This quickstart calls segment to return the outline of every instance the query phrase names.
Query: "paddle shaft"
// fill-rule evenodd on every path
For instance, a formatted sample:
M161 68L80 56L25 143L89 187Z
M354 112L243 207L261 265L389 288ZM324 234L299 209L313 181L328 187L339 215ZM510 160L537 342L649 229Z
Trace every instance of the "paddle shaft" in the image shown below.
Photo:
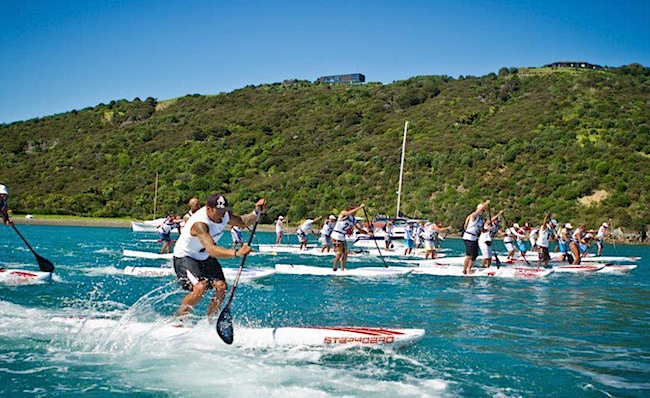
M243 269L247 255L246 253L242 257L241 263L239 267L229 295L228 300L224 308L219 315L216 325L216 329L219 336L226 344L232 344L234 337L234 333L232 315L230 309L231 304L233 300L235 291ZM257 214L248 242L249 247L251 244L262 213Z
M501 262L496 253L496 251L495 249L493 253L497 267L498 268L500 268L501 264ZM494 225L492 222L491 209L492 208L488 207L488 219L489 219L492 226Z
M229 307L234 295L234 292L237 286L242 271L246 260L247 254L243 254L241 262L239 268L233 283L227 304L227 307ZM247 246L251 246L253 239L261 214L261 212L256 218L251 232L248 241Z
M35 257L38 263L40 269L44 272L53 272L54 268L53 264L48 260L40 256L36 252L29 243L19 231L14 224L12 225L13 229L28 247Z
M378 251L383 263L385 268L388 268L388 265L387 265L383 255L376 240L374 235L374 226L372 226L372 225L365 209L365 207L363 207L364 216L365 216L369 223L368 225L370 229L372 227L373 229L371 237L372 237L376 247Z

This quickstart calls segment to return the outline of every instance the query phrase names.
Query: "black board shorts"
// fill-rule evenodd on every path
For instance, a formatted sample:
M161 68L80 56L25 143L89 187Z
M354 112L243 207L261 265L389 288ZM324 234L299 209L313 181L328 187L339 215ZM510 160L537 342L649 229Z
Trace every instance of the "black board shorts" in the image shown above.
M174 268L177 278L177 282L181 288L188 291L192 291L192 284L188 275L188 271L199 281L204 280L208 280L208 289L212 287L213 282L218 280L225 281L225 277L220 264L216 258L210 257L205 260L199 260L189 257L174 257L173 260Z
M472 261L476 260L477 256L478 258L479 248L478 241L476 241L464 240L465 246L465 250L466 256L471 256Z

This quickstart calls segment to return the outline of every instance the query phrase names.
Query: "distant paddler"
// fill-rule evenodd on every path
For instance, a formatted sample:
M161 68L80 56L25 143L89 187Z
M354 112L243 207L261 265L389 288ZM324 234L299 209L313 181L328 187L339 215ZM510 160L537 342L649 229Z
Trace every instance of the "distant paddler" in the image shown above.
M323 225L320 231L321 237L321 243L322 245L321 252L330 252L331 246L332 244L331 235L337 218L333 215L330 215Z
M537 268L539 269L543 261L545 268L548 268L548 264L551 259L549 251L549 246L551 239L557 239L556 229L558 225L557 220L553 219L549 220L549 215L547 214L544 219L539 229L539 234L536 241L536 245L538 249L538 257Z
M193 197L188 201L189 211L183 216L183 220L179 225L179 233L185 225L186 223L189 219L197 210L201 208L201 206L198 198L197 197Z
M357 228L361 232L365 234L369 234L369 232L365 230L358 219L354 217L357 211L365 207L365 203L355 208L352 204L348 209L340 212L332 233L332 241L336 251L336 255L333 262L333 270L336 271L340 262L342 272L345 268L348 254L348 250L346 236L352 232L353 228Z
M478 255L479 248L478 244L478 240L484 221L482 217L483 212L490 202L488 199L486 201L477 205L476 210L469 214L466 218L464 224L464 231L462 237L465 244L465 253L466 255L463 266L463 274L471 273L472 267Z
M162 254L171 252L172 241L171 240L171 233L174 228L177 228L181 221L182 220L171 214L168 214L164 220L157 228L157 232L159 236L162 243L161 249L159 253Z
M275 226L276 237L276 241L275 244L281 244L282 242L284 231L283 227L285 219L281 214L276 221Z
M596 239L596 243L598 251L597 252L597 256L601 256L602 254L604 244L604 240L607 233L607 230L609 226L607 222L603 222L600 226L597 232L595 237Z
M573 233L571 236L569 245L573 256L573 265L579 265L581 261L582 253L585 253L588 247L587 243L585 239L586 234L586 229L585 225L581 224Z
M0 184L0 214L2 215L4 224L8 226L12 226L13 222L9 216L7 199L8 197L8 190L5 185Z
M300 250L306 249L308 242L308 234L312 234L316 235L313 230L313 223L321 219L323 216L319 216L314 219L307 219L297 228L296 232L300 245Z
M227 286L222 268L217 258L234 258L249 254L252 250L248 243L237 249L233 249L216 246L228 225L242 227L246 227L253 224L260 214L265 212L267 208L265 199L259 199L251 213L241 216L232 213L227 200L223 194L214 194L208 198L206 205L193 214L187 222L180 235L174 248L174 269L177 276L177 283L188 292L175 316L180 317L190 312L210 288L214 288L215 292L209 304L207 313L209 322L218 310L225 296Z

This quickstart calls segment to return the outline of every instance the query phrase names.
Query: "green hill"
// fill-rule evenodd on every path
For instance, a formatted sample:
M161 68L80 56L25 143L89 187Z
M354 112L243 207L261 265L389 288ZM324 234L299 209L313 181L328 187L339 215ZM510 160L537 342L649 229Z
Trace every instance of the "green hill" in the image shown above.
M349 203L368 203L370 213L394 213L404 121L409 121L402 203L402 212L460 225L466 214L482 199L490 197L496 209L506 208L508 220L541 221L545 212L554 212L561 221L585 222L592 226L612 217L614 224L639 229L650 221L650 69L637 64L597 71L568 69L506 69L480 77L421 76L385 85L379 83L351 86L318 84L300 80L251 87L213 96L192 95L158 103L154 98L118 101L29 121L0 125L0 173L11 194L9 204L14 212L148 218L152 213L155 173L159 173L158 212L185 213L187 200L196 194L201 199L216 191L227 193L236 211L247 211L259 196L269 199L268 223L282 213L293 220L332 213Z

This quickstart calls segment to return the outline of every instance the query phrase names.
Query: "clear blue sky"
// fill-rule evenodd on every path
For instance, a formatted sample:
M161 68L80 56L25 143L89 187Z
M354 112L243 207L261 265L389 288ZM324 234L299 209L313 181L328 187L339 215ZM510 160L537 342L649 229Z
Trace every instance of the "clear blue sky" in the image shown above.
M650 67L650 1L494 0L381 0L273 1L249 0L0 0L0 124L79 109L116 100L152 97L162 100L190 94L217 94L250 85L280 82L286 79L316 80L319 76L362 72L368 81L388 83L420 75L481 76L505 67L539 66L558 60L585 61L607 66L619 66L637 62Z

